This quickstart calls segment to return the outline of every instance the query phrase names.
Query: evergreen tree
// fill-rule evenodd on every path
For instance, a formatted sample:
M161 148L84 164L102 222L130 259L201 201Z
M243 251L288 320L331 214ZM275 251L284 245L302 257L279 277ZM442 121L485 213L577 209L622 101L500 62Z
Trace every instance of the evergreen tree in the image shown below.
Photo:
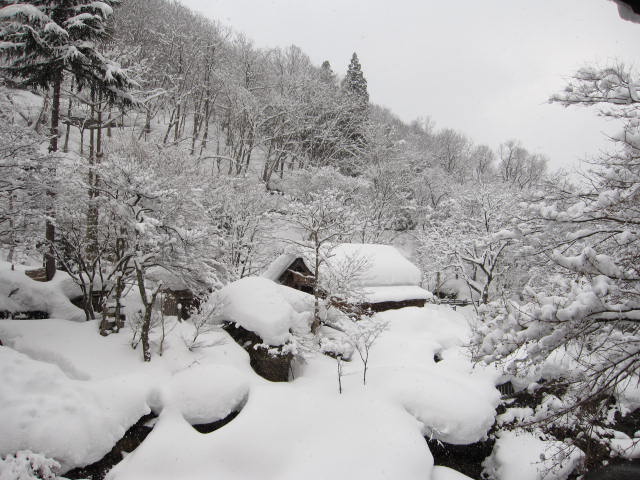
M5 60L0 69L3 75L23 86L47 89L52 88L49 152L58 151L58 136L61 88L66 71L72 75L78 88L89 86L110 101L120 100L124 103L131 103L133 99L124 92L131 83L118 64L107 59L98 51L97 43L107 37L106 21L120 0L104 0L100 2L85 0L35 0L28 3L9 2L0 11L0 54ZM45 256L46 279L51 279L55 273L55 259L50 249ZM46 240L51 248L55 238L55 226L49 218L46 223ZM48 217L54 217L53 207L49 208Z
M369 101L369 95L367 89L367 82L363 74L359 60L356 53L354 52L351 59L345 79L343 81L343 88L347 94L351 96L365 108Z
M368 115L369 105L369 96L367 90L367 82L362 72L361 66L356 53L354 51L349 65L347 73L341 84L342 90L341 100L342 108L339 123L339 127L346 146L342 153L341 172L349 174L355 174L361 170L361 163L367 143L366 138L369 121Z
M320 73L320 77L322 81L328 85L336 86L336 78L335 74L332 69L329 61L325 60L321 66Z

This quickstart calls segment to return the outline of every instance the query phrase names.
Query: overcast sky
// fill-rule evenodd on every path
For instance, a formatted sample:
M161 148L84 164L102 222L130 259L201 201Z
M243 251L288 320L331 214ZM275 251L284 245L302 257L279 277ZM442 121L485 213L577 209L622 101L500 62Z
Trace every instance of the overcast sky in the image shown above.
M550 94L562 89L565 79L580 66L620 61L638 68L640 37L640 25L620 20L615 3L604 0L226 0L181 0L185 5L244 33L260 47L297 45L303 49L317 65L328 59L335 72L344 75L352 53L357 51L368 84L371 101L389 108L406 121L429 116L438 128L449 127L462 131L475 141L495 148L509 138L520 139L530 151L544 153L550 157L552 167L574 167L579 159L591 156L607 145L601 132L615 131L611 124L596 117L595 111L577 108L569 109L545 103Z

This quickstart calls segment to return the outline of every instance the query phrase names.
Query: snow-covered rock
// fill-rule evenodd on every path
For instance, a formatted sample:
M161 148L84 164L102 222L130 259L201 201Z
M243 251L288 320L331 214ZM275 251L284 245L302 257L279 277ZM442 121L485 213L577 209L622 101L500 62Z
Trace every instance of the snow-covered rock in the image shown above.
M429 305L423 308L408 308L378 314L388 321L389 328L372 347L370 385L402 406L422 423L423 434L451 444L467 444L481 440L493 423L500 395L495 386L496 373L488 370L474 369L470 359L459 354L460 348L469 338L469 327L463 315L443 306ZM436 364L434 356L437 352L444 359Z
M240 410L248 398L250 383L247 373L230 366L210 364L211 365L194 365L189 368L176 373L167 383L162 386L153 406L154 410L173 409L181 413L185 420L192 425L210 423L223 419L233 412Z
M533 433L521 431L501 432L497 439L491 456L487 458L483 464L485 472L491 480L558 480L565 480L574 469L583 459L584 453L579 449L555 440L546 440L539 435Z
M70 299L81 295L80 289L65 272L58 271L50 282L39 282L32 279L25 274L26 267L19 265L15 265L15 270L11 270L11 264L0 260L0 311L16 312L35 311L47 312L51 318L65 318L70 320L81 321L85 319L84 312L71 303Z
M0 421L3 430L0 436L0 456L16 453L21 450L31 450L43 454L60 462L64 471L79 466L83 466L101 459L136 421L150 410L146 402L146 391L135 376L125 376L103 381L82 381L70 379L56 366L31 359L25 355L6 347L0 347Z
M471 480L469 477L457 471L447 467L443 466L434 466L431 476L431 480Z
M289 384L267 384L253 388L245 407L236 419L213 434L203 435L195 431L177 414L162 415L154 430L140 447L112 470L107 478L111 480L165 480L187 477L191 480L210 479L212 475L227 480L269 479L278 480L343 478L423 480L428 477L434 462L414 419L400 408L359 393L339 395L334 391L308 390Z
M220 316L221 320L232 322L246 330L256 333L266 344L274 346L284 345L292 340L292 332L307 333L309 329L313 314L313 296L276 283L266 278L253 276L243 278L224 287L220 293L222 304L222 312Z

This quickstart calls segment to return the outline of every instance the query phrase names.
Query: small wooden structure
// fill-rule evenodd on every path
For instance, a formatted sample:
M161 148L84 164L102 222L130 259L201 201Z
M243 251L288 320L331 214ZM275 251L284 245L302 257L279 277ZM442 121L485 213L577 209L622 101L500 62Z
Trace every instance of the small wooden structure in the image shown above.
M126 316L123 312L124 305L120 305L120 312L118 315L116 305L112 304L107 304L101 311L102 315L102 319L100 324L99 331L102 336L105 336L112 332L117 332L124 327L126 320Z
M189 318L193 309L198 307L198 300L190 289L185 289L175 290L171 289L164 289L162 293L162 314L169 316L177 316L179 320L184 320Z
M36 281L43 282L47 282L46 271L44 267L42 268L34 269L30 270L26 270L25 273L27 276Z
M327 256L332 267L340 268L340 264L347 264L355 258L366 266L365 270L356 281L363 294L356 303L342 301L336 302L336 306L342 310L372 311L376 312L413 306L420 307L424 306L430 294L419 286L422 275L418 268L403 256L392 246L375 244L339 244L329 248L331 251ZM278 283L310 294L314 292L315 277L312 269L314 263L303 255L282 254L272 263L262 275ZM320 269L330 268L323 264Z
M313 294L315 279L313 274L306 265L304 260L300 257L294 259L291 263L282 273L278 278L277 282L283 285L302 291L306 293Z

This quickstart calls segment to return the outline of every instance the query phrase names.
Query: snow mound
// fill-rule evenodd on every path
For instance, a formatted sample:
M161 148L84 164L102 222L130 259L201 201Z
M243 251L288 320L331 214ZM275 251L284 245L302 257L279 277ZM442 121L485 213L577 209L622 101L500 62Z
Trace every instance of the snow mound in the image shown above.
M422 434L448 443L464 445L482 440L493 423L495 416L495 409L499 401L499 394L492 383L483 378L478 378L447 369L440 368L436 365L431 368L385 368L372 375L371 385L378 388L400 405L422 423Z
M371 385L402 406L423 424L423 434L451 444L467 444L481 440L493 423L500 395L495 386L496 372L474 369L470 360L458 352L470 335L469 327L463 315L446 307L431 305L424 308L406 308L401 310L385 312L378 315L388 321L388 329L371 348ZM437 352L444 360L436 363L433 357Z
M170 409L179 411L188 423L193 425L211 423L225 418L234 411L239 411L246 402L249 392L249 378L236 368L222 365L197 365L177 373L163 386L159 395L158 405L153 405L154 409Z
M576 447L572 447L562 442L541 439L542 437L529 432L517 431L510 432L500 432L497 439L492 454L483 462L484 470L490 480L511 480L516 478L520 480L565 480L575 468L583 459L584 453Z
M17 265L15 270L11 270L11 264L6 262L0 262L0 311L16 312L35 311L47 312L50 317L64 318L76 321L83 321L85 317L83 311L71 303L69 299L81 295L81 291L65 272L58 271L51 282L39 282L32 279L25 274L25 267Z
M471 478L457 471L447 467L443 466L434 466L431 477L431 480L472 480Z
M35 359L57 365L69 377L80 380L113 378L124 374L139 373L148 379L149 389L175 372L185 369L196 362L201 365L215 364L228 365L246 372L251 372L248 355L226 332L220 329L201 334L199 338L205 347L190 352L186 345L193 336L194 328L189 322L178 322L167 320L163 356L155 356L150 364L142 363L140 350L131 349L131 331L127 327L117 334L104 337L98 335L98 320L79 323L56 319L11 321L0 319L0 338L4 344ZM157 345L159 332L153 330L151 336L152 345Z
M140 447L114 468L106 478L110 480L165 480L187 477L191 480L218 478L229 480L259 479L276 480L347 478L422 480L428 479L433 463L431 455L412 418L401 409L359 394L341 396L317 390L304 390L292 385L265 384L253 388L246 406L235 420L211 435L201 435L189 426L177 412L164 411L155 428Z
M233 322L247 330L255 333L266 343L273 346L283 345L291 341L292 337L291 332L307 333L309 329L313 314L313 296L276 283L263 277L252 276L243 278L224 287L219 294L222 301L222 312L220 316L222 320Z
M146 402L146 390L138 385L137 377L123 376L113 380L97 382L84 382L70 379L56 366L31 359L25 355L6 347L0 347L0 423L2 430L0 437L0 456L10 455L23 450L33 450L61 463L63 471L92 463L102 458L135 422L150 410Z

